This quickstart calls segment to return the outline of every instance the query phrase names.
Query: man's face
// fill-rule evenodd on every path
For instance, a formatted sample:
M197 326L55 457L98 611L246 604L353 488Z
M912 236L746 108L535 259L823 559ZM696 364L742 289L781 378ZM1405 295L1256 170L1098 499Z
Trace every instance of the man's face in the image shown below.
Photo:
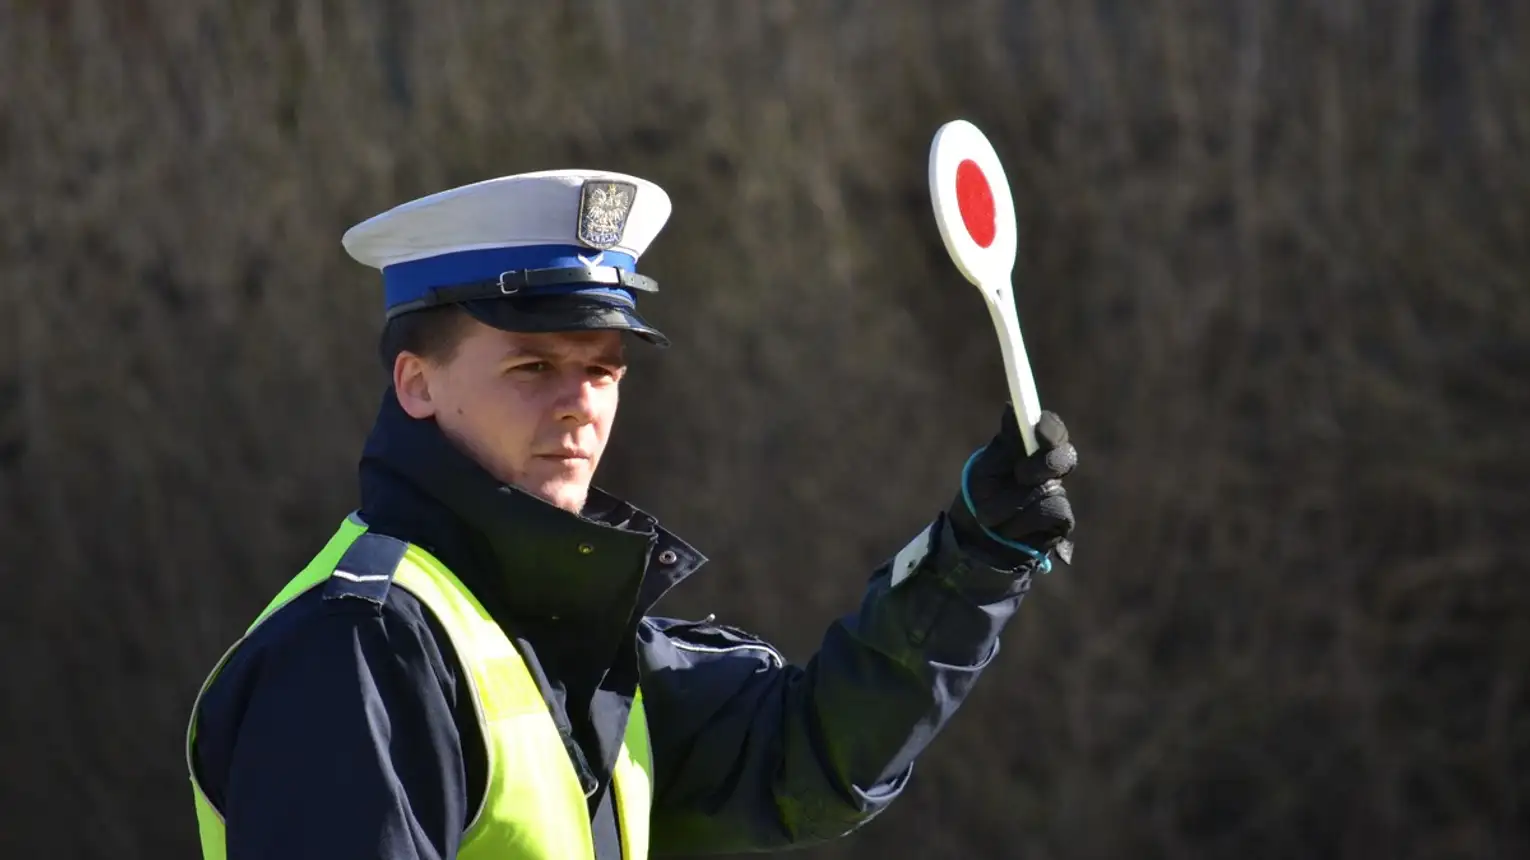
M505 332L471 319L451 360L439 364L405 352L395 361L394 378L401 405L414 418L434 417L449 439L497 479L538 496L559 507L575 513L581 511L617 411L619 383L625 372L621 332L606 330L533 334Z

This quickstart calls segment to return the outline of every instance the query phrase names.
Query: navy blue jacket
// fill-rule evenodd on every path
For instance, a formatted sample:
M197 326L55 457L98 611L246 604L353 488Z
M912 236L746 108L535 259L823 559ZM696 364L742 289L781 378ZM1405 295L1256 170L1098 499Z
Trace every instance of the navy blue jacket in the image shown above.
M451 568L510 635L532 669L586 789L599 860L621 857L608 783L636 687L641 682L650 728L656 781L651 836L653 854L704 854L801 846L849 834L886 808L904 790L916 758L948 720L999 649L999 634L1029 588L1030 572L993 569L958 547L941 515L912 547L872 573L860 605L830 625L817 652L804 666L789 665L767 641L712 620L685 622L648 615L655 601L705 562L701 555L633 506L596 492L581 517L499 484L451 445L433 424L403 414L390 389L362 455L360 516L373 531L426 547ZM276 612L241 645L200 702L193 764L214 805L225 815L229 860L363 857L399 860L452 857L484 791L486 753L458 657L433 616L402 588L346 589L337 577Z

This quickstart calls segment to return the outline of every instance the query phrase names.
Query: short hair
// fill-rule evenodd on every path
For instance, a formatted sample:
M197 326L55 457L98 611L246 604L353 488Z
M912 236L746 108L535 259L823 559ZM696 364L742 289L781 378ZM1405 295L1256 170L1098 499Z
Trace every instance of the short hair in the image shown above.
M379 356L386 372L391 373L398 355L406 351L438 364L451 361L467 329L467 322L472 318L457 305L442 305L435 307L404 313L386 322L379 338Z

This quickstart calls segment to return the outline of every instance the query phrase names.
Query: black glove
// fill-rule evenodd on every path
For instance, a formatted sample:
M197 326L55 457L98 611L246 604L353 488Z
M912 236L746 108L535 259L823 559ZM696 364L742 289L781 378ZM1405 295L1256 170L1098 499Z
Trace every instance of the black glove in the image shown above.
M1043 411L1034 432L1038 451L1027 457L1013 408L1006 406L999 433L977 454L966 474L966 494L959 489L948 515L958 543L998 567L1016 568L1037 558L1005 542L1029 547L1043 557L1053 550L1065 563L1071 563L1073 546L1070 537L1076 522L1061 480L1077 466L1077 454L1062 420L1053 412Z

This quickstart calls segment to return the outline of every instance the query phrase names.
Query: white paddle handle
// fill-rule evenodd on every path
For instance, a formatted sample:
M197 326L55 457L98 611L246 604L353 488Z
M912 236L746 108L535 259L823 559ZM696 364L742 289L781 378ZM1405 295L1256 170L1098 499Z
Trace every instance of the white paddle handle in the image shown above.
M999 340L1011 399L1027 455L1034 454L1038 447L1033 430L1042 416L1039 398L1021 332L1016 309L1008 285L979 284L987 305Z

